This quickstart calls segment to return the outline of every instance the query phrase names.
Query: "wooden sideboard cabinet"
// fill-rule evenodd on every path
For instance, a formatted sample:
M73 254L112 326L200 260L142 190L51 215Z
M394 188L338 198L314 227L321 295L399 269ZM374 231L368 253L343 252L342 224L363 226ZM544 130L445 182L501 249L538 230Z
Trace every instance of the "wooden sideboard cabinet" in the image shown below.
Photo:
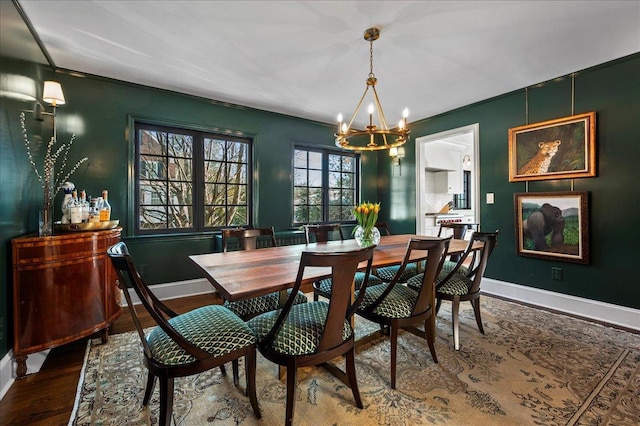
M108 327L121 314L120 293L116 281L116 274L106 253L107 248L120 241L121 231L120 227L109 230L67 233L46 237L27 236L12 239L14 342L13 352L17 365L16 376L21 379L27 372L26 362L27 355L71 342L101 331L103 343L108 340Z

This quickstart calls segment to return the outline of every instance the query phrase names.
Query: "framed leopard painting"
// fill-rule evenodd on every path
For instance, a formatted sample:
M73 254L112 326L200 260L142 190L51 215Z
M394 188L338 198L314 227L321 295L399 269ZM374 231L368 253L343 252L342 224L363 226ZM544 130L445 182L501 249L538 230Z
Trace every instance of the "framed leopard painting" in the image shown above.
M596 177L595 128L595 111L517 127L509 129L509 182L587 177Z

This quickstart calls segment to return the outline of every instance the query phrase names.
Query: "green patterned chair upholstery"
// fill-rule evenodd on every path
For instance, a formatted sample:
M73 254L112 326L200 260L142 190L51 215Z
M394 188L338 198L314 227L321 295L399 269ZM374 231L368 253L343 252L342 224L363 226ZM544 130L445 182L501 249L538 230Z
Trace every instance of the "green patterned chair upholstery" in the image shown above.
M318 301L292 307L272 345L274 351L286 356L297 356L313 354L318 351L318 346L325 328L329 304L324 301ZM280 314L279 310L264 314L249 320L249 324L257 336L259 341L264 339L272 329ZM348 321L344 320L342 327L342 342L352 338L353 330Z
M314 297L317 301L317 296L321 296L327 298L331 298L332 280L329 278L320 280L314 284ZM354 286L356 291L360 290L364 281L365 276L365 272L356 272L354 279ZM381 284L384 282L381 279L373 275L370 275L367 285L370 286Z
M391 282L369 287L364 287L358 294L363 300L358 309L357 314L380 325L382 330L386 327L390 328L391 354L391 388L395 390L396 380L397 339L399 328L417 324L424 324L426 340L434 362L438 362L435 350L435 299L434 282L440 271L451 239L428 239L412 238L408 243L406 252L397 274ZM422 284L418 291L401 284L399 279L407 265L411 263L408 259L426 258L426 268L422 278Z
M400 268L400 265L385 266L387 267L374 268L373 272L373 276L383 282L391 282L394 278ZM413 263L407 264L397 282L406 282L411 278L420 273L424 268L424 262L421 263L419 268L418 263ZM387 222L377 222L375 226L379 229L381 235L391 235L390 228ZM376 285L376 283L370 280L369 285Z
M239 249L242 250L254 250L258 248L258 239L262 237L262 239L268 241L267 245L273 247L277 246L277 242L273 228L253 228L249 229L239 228L222 230L222 242L223 252L229 251L231 241L237 240ZM274 292L269 294L239 301L231 301L225 300L223 305L227 308L246 321L254 316L277 309L281 306L278 292ZM308 302L303 292L298 292L294 300L296 304Z
M452 322L454 346L455 350L459 350L459 305L461 301L470 301L474 311L476 322L481 333L484 334L480 309L480 291L481 281L491 254L496 244L499 231L493 232L474 232L465 251L458 262L459 268L455 268L444 277L440 276L436 288L436 313L440 308L442 300L448 300L452 302ZM462 267L463 263L468 264L468 268ZM472 262L465 262L470 258Z
M291 296L281 310L265 313L251 319L247 323L254 331L258 338L258 348L264 357L281 366L286 366L287 386L285 425L292 425L297 382L297 368L322 364L344 354L346 373L357 407L363 408L358 388L355 369L354 333L350 322L363 297L357 297L352 303L351 284L356 271L361 262L368 262L362 288L366 289L366 279L370 273L375 245L359 250L344 252L302 252L297 278L293 288L294 295L301 286L306 268L324 268L331 271L331 277L333 285L330 302L322 301L315 301L304 304L294 304L294 300Z
M124 241L109 247L107 253L117 274L119 287L124 293L135 328L141 340L143 352L143 361L148 373L146 386L142 404L148 406L156 381L160 381L160 402L159 425L170 426L172 417L175 378L193 375L218 367L225 373L224 364L232 361L236 373L239 358L245 357L246 393L257 418L262 417L257 402L255 379L256 365L256 348L257 340L254 333L242 319L221 305L204 306L186 313L178 314L161 302L152 292L137 272ZM157 326L146 336L136 308L129 293L128 286L134 289L142 304ZM233 376L237 386L237 375Z
M279 292L274 292L266 295L238 301L224 301L224 306L243 319L247 320L259 314L279 309L280 307L279 296ZM301 291L296 294L294 303L298 304L307 303L307 297ZM289 289L288 293L290 296L291 292Z
M445 260L442 267L441 271L436 281L436 284L440 283L443 280L454 270L458 267L457 272L467 275L465 274L469 271L467 267L463 265L458 266L456 262ZM412 277L406 281L407 286L417 291L418 291L421 286L423 278L423 272Z
M399 269L399 265L394 265L385 267L375 268L375 277L385 282L390 282L393 280ZM406 282L413 277L419 274L418 264L412 263L407 265L403 272L399 277L397 281L400 282Z
M326 224L322 225L305 225L305 231L306 245L313 242L322 243L334 240L344 241L343 227L339 224ZM331 278L326 278L313 283L314 293L313 297L314 301L318 301L319 296L329 299L331 297L332 283ZM360 289L365 277L365 272L356 272L354 279L354 285L356 290ZM383 281L371 274L369 276L368 285L373 285L382 283Z
M459 274L467 275L469 271L468 266L473 265L475 262L477 253L472 250L473 243L470 240L465 250L462 254L451 255L444 261L440 272L436 281L436 285L440 284L444 280L454 273L461 273ZM420 289L424 275L421 273L406 280L407 286L417 291ZM454 225L469 225L467 224L446 224L448 228ZM453 238L462 235L454 233ZM449 259L459 259L455 262ZM446 226L443 223L441 230Z

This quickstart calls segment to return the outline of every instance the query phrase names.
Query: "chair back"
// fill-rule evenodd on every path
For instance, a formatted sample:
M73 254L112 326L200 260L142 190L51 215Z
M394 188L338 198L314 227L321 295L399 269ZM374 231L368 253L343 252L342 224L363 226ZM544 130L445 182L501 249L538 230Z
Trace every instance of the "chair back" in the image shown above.
M229 240L237 239L240 250L257 250L258 238L266 236L270 237L270 243L273 247L277 246L274 229L272 228L233 229L226 229L222 230L222 240L223 252L227 252L229 249Z
M388 222L384 222L380 221L382 222L376 222L375 226L379 231L381 235L387 236L391 235L390 227L389 226Z
M345 252L302 252L296 282L290 295L270 333L263 340L270 346L280 329L294 302L294 297L302 285L306 268L331 268L332 291L324 329L321 339L318 345L318 353L335 347L343 343L342 333L344 321L350 320L364 297L364 290L370 275L375 245L363 249ZM356 272L361 262L366 262L365 280L362 285L360 294L355 301L351 304L353 280Z
M168 322L168 318L178 316L175 312L165 305L152 293L147 285L142 279L136 269L125 242L120 242L108 248L107 253L117 274L119 287L123 292L133 321L137 332L141 340L145 356L149 359L153 359L152 353L145 337L143 326L128 290L128 286L134 289L142 304L154 321L180 346L196 358L201 359L211 358L210 354L194 345L182 337Z
M439 228L438 237L445 237L449 235L443 235L443 230L451 230L454 239L464 239L468 230L478 231L478 224L472 223L442 223Z
M315 238L315 242L326 242L334 240L344 240L344 236L341 224L324 224L320 225L304 225L306 244L312 243L311 238L312 234Z
M476 243L482 243L483 245L481 249L475 251L473 261L469 268L468 276L473 278L473 284L469 291L470 294L478 292L480 288L481 281L487 266L488 260L494 249L497 243L497 240L499 229L494 232L474 232L470 240L470 248Z
M426 260L425 269L422 278L422 282L417 299L412 312L413 316L419 315L425 312L429 309L435 307L435 281L441 270L446 257L451 237L444 238L423 237L419 238L413 238L408 242L406 252L401 265L394 277L385 290L376 301L367 307L367 311L373 312L392 290L393 286L400 285L399 280L403 273L407 265L419 261Z

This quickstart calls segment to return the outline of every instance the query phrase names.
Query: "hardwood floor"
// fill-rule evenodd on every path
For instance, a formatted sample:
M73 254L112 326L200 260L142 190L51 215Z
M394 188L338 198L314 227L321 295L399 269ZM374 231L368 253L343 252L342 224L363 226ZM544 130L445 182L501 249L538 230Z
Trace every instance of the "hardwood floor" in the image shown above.
M0 403L0 425L21 425L46 426L67 425L73 408L77 386L86 348L87 339L83 339L57 348L52 349L44 364L38 373L28 375L23 379L15 381ZM213 294L200 295L165 301L167 305L179 313L183 313L204 305L221 303L220 297ZM134 330L134 326L127 308L124 308L120 317L110 328L110 334L116 334ZM152 320L146 315L142 315L144 327L153 325Z

